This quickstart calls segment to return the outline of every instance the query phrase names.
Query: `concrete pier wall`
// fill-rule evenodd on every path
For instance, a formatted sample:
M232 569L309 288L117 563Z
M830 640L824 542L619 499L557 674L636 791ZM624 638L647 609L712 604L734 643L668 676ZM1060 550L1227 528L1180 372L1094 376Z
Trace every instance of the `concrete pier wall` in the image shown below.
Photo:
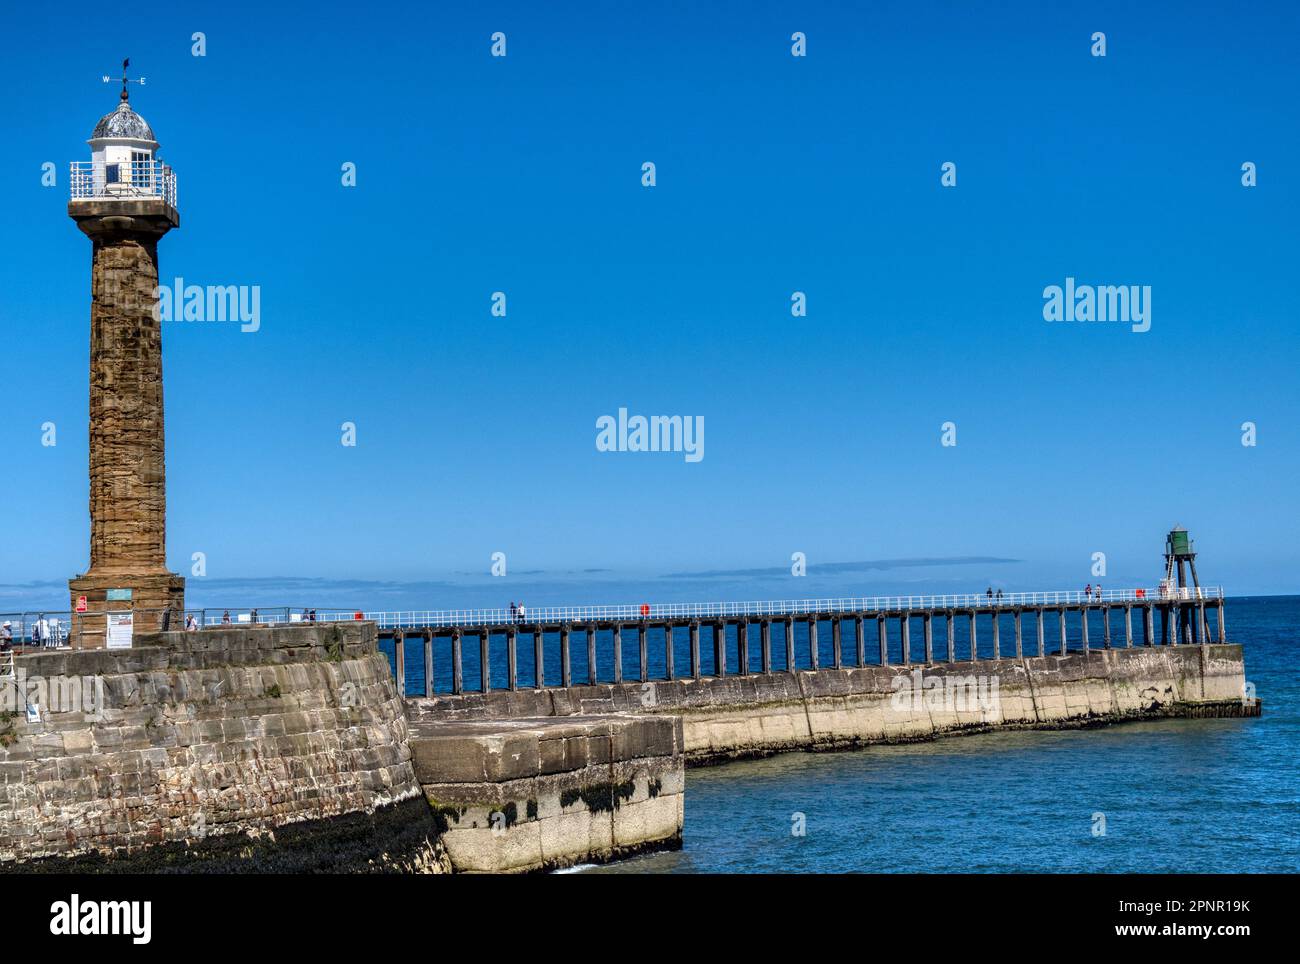
M411 739L416 773L442 830L440 839L453 869L460 872L518 872L560 868L579 863L607 861L647 851L680 848L684 817L684 771L680 719L666 716L590 716L504 721L426 723L414 728Z
M920 740L1005 727L1069 727L1160 717L1257 715L1260 707L1243 703L1244 667L1241 646L1233 644L1095 650L1065 655L905 666L882 666L592 686L408 699L413 721L501 719L615 713L680 716L684 751L688 762L701 763L794 750L839 748L875 743Z

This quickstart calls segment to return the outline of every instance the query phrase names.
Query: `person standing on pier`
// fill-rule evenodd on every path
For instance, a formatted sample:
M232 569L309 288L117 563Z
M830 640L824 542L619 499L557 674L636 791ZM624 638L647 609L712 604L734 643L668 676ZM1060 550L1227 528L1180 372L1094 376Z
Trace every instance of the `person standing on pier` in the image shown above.
M1085 587L1084 594L1084 600L1085 602L1090 600L1092 596L1092 587L1090 583Z
M222 625L232 625L232 620L230 614L228 610L223 612L222 621Z
M986 596L990 604L992 603L994 593L992 588L990 585L986 590Z
M12 623L6 620L0 628L0 651L8 652L12 649L13 643Z
M520 602L517 607L516 612L516 622L523 622L525 611L524 605Z
M1003 592L1000 587L996 592L996 601L998 606L1002 606L1003 596Z
M512 623L518 621L517 616L517 609L515 601L511 601L509 605L510 620Z

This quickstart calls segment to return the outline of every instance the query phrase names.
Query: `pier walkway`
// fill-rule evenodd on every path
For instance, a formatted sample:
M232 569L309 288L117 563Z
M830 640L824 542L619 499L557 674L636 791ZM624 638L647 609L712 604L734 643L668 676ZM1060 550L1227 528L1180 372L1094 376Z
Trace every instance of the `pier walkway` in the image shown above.
M566 687L581 683L667 680L839 668L1042 655L1101 648L1225 642L1224 598L1221 588L1170 591L1150 589L1018 593L857 597L800 600L527 608L522 615L501 609L383 612L317 612L318 622L364 619L376 622L407 695ZM868 645L869 625L875 624L873 645Z

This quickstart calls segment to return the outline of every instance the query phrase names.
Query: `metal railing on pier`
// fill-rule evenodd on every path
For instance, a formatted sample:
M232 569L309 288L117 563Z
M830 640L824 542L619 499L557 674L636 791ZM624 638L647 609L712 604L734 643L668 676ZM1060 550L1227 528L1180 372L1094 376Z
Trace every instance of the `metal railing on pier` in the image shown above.
M172 207L176 207L176 177L173 168L159 160L98 163L92 161L71 161L70 183L71 187L70 200L126 200L155 198L163 200Z
M431 630L486 626L645 623L734 620L777 621L789 618L881 613L1012 612L1016 610L1120 606L1222 601L1222 587L1203 587L1197 590L1142 589L1080 590L996 594L982 593L881 596L695 603L652 603L558 607L384 611L302 607L240 607L194 608L181 611L134 610L134 632L195 630L226 626L285 626L322 622L371 620L384 630ZM77 614L72 612L28 611L0 615L15 645L30 649L104 645L104 613Z
M509 608L449 610L368 612L321 610L317 619L324 621L363 619L377 622L381 628L438 628L471 625L547 624L682 619L776 618L819 614L1001 608L1005 609L1045 607L1216 600L1222 598L1221 587L1203 587L1198 590L1139 589L1013 593L983 593L883 596L737 602L673 603L562 607L521 607L512 612Z

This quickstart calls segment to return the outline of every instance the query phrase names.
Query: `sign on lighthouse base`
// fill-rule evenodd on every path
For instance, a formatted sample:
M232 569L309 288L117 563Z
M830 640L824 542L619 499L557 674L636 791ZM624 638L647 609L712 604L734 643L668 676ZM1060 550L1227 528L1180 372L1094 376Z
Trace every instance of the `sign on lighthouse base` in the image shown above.
M135 614L134 627L141 631L181 629L184 621L185 596L185 578L170 573L148 576L119 573L82 575L70 581L69 585L73 608L71 644L77 648L100 648L107 644L107 614L129 611Z

